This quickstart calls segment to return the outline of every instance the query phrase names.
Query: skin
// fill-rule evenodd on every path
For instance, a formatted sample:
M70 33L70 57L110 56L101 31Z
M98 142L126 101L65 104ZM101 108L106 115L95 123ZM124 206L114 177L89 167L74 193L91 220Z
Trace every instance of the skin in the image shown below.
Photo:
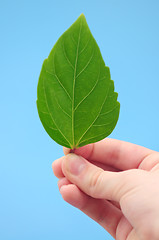
M58 186L61 194L64 200L79 209L97 222L117 240L159 240L159 153L137 145L113 139L106 139L99 142L85 146L75 150L74 153L70 153L69 149L64 148L65 156L53 162L52 166L54 174L59 179Z

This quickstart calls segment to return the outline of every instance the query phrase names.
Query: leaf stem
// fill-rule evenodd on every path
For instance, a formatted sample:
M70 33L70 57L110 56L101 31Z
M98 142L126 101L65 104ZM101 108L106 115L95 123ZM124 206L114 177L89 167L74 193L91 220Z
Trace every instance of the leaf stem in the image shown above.
M70 149L70 153L74 153L76 148L72 148L74 149Z

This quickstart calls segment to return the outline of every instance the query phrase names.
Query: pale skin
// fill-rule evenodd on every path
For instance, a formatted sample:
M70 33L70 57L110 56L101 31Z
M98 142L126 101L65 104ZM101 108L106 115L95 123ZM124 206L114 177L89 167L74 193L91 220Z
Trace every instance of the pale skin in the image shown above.
M64 148L64 152L65 156L53 162L52 166L54 174L59 179L58 186L61 194L64 200L79 209L102 226L106 230L117 240L159 240L159 153L137 145L113 139L105 139L105 140L76 149L74 153L70 153L69 149Z

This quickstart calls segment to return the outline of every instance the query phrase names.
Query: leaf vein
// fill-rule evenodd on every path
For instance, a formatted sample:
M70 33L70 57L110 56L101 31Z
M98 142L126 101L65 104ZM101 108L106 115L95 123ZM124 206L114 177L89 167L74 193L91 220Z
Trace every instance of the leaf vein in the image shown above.
M46 105L49 113L53 122L58 130L61 134L66 140L71 147L71 145L69 141L66 137L62 132L58 126L55 122L55 121L51 113L49 108L48 103L46 96L45 86L44 83L44 78L43 80L43 84L44 94L46 102Z
M72 117L62 108L57 99L56 97L55 99L56 101L61 110L70 118Z
M102 104L99 112L95 119L93 121L87 129L83 134L78 141L77 145L79 145L79 144L81 140L88 131L92 126L94 123L98 118L102 110L103 106L107 99L109 91L109 88L106 96ZM110 89L110 85L109 83L109 87Z
M48 112L38 111L41 112L43 114L50 115Z
M77 44L72 34L71 37L71 38L75 46L77 47Z
M90 41L90 35L89 38L87 42L83 48L80 52L79 55L85 50L88 45L88 44Z
M54 74L45 69L47 73L55 77L58 81L60 85L64 90L71 101L72 101L72 100L70 95L64 86L61 82L59 78L56 73Z
M102 116L110 113L114 111L118 106L117 104L114 108L104 113L99 114Z
M74 110L75 111L76 111L80 104L92 93L96 86L99 81L99 77L100 73L99 73L98 77L94 85L87 95L79 102ZM101 78L101 80L102 80L102 79Z
M111 122L104 124L93 124L92 126L98 127L107 126L113 123L115 121L111 121Z
M85 70L89 65L94 55L94 50L90 58L84 68L80 71L76 77L77 78L81 75L84 70L85 72Z
M49 128L53 130L57 130L58 132L58 129L48 126Z
M96 138L100 136L105 136L105 133L103 134L104 133L97 135L86 139L80 142L81 145L82 143L94 138ZM112 129L110 128L107 132L109 133L110 132L111 134Z
M69 65L74 69L74 67L70 61L66 53L65 45L63 41L63 52L66 59Z

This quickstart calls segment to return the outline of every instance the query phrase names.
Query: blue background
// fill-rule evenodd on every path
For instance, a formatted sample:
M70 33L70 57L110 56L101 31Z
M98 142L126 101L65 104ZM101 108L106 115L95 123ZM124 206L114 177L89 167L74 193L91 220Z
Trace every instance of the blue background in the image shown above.
M83 11L92 32L100 47L105 62L110 68L112 78L115 82L115 88L119 95L119 100L121 104L121 109L119 121L111 137L135 143L159 151L159 144L158 140L159 132L158 120L159 116L159 60L159 1L133 0L107 0L89 1L83 0L77 1L73 0L39 1L4 1L0 0L0 240L40 240L65 239L74 240L89 239L93 240L100 239L112 239L103 229L79 211L63 201L58 191L57 180L52 174L51 163L57 158L63 155L62 147L50 139L43 128L38 116L36 106L36 92L38 79L42 63L59 37L77 18Z

